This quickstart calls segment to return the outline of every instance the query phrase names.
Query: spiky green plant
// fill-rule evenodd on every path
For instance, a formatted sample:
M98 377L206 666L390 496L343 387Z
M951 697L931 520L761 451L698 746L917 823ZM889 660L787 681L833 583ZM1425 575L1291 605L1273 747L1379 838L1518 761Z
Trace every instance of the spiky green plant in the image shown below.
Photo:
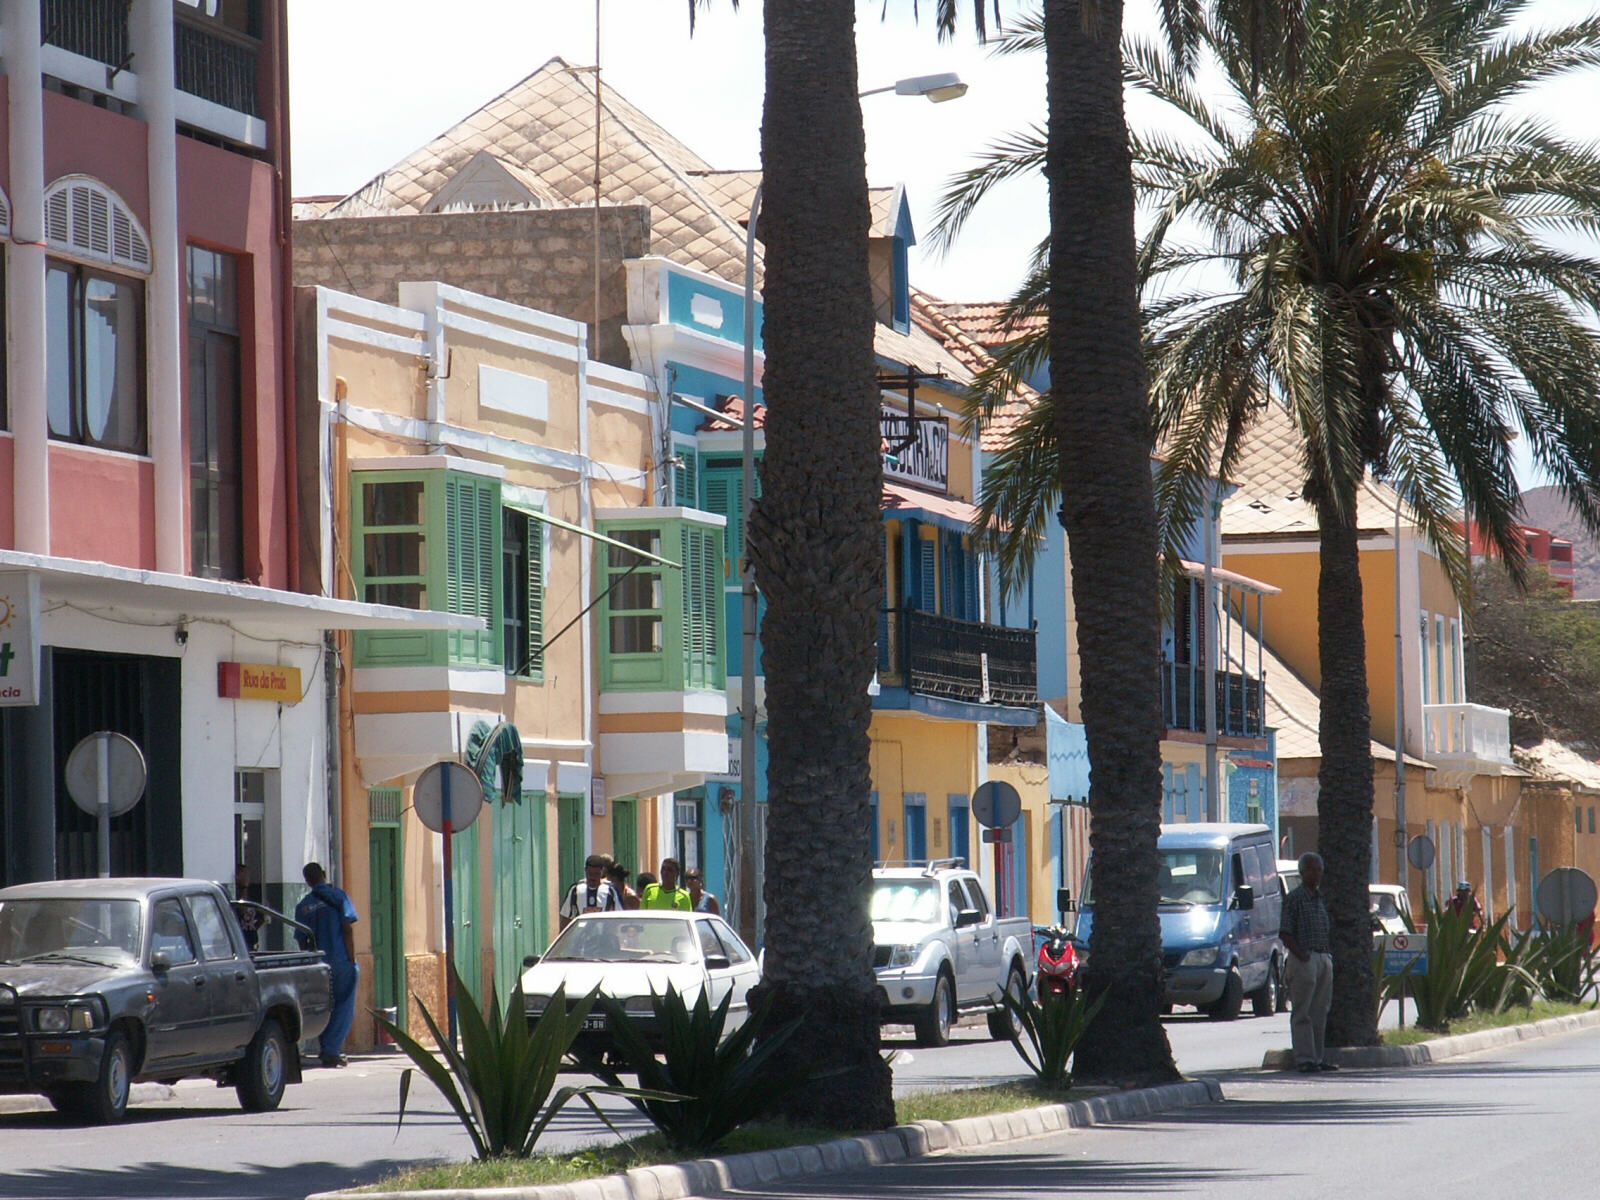
M1012 1041L1018 1053L1044 1086L1056 1089L1070 1088L1072 1081L1069 1066L1072 1056L1109 995L1104 991L1092 998L1085 988L1075 987L1064 993L1047 992L1042 1001L1029 990L1017 995L1008 990L1002 994L1002 1001L1021 1034Z

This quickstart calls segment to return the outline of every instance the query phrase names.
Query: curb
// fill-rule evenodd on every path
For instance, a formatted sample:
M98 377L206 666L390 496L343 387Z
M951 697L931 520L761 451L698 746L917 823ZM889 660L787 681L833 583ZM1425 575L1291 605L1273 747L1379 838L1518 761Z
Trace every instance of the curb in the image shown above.
M0 1115L14 1115L38 1112L50 1112L54 1109L41 1095L35 1094L0 1095ZM129 1105L146 1105L170 1101L176 1097L176 1089L170 1085L158 1083L138 1083L131 1086Z
M1600 1026L1600 1009L1584 1013L1563 1015L1526 1024L1501 1027L1465 1034L1440 1037L1423 1042L1397 1046L1359 1047L1342 1048L1337 1051L1338 1065L1352 1068L1387 1067L1422 1065L1526 1041L1565 1034ZM1276 1050L1265 1053L1261 1067L1270 1070L1292 1070L1294 1065L1292 1050Z
M519 1188L423 1190L379 1192L336 1191L312 1194L306 1200L677 1200L721 1194L732 1188L764 1187L783 1180L905 1160L943 1152L1040 1136L1068 1129L1128 1120L1225 1099L1220 1085L1212 1080L1198 1080L1099 1096L1060 1104L948 1121L919 1121L878 1133L814 1144L632 1169L626 1173L570 1183Z

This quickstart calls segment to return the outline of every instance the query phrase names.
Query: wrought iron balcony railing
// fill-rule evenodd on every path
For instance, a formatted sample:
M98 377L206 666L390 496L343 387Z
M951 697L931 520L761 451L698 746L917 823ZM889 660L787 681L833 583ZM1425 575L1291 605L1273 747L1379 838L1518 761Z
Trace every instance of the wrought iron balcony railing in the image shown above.
M176 87L180 90L253 117L260 117L258 83L259 44L253 39L211 23L193 22L179 19L175 28Z
M913 693L970 702L1024 706L1038 703L1036 632L929 614L913 608L881 610L878 643L879 683L904 688Z
M41 27L45 43L114 67L125 66L129 60L128 0L42 0Z

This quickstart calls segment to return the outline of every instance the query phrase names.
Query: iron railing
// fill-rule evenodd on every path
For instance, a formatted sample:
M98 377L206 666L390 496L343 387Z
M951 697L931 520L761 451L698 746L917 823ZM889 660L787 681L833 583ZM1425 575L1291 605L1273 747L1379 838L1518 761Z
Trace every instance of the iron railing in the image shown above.
M208 22L202 23L179 19L175 27L176 86L180 90L254 117L260 117L258 84L259 44L256 40Z
M126 66L129 59L128 0L42 0L41 22L43 42L114 67Z
M1261 680L1241 673L1220 671L1215 673L1217 727L1219 733L1232 736L1264 737L1264 692ZM1161 665L1164 719L1167 728L1199 732L1205 732L1206 720L1203 668L1192 664L1165 662Z
M969 702L1033 706L1038 701L1035 632L934 615L912 608L881 610L878 647L880 682L916 693Z

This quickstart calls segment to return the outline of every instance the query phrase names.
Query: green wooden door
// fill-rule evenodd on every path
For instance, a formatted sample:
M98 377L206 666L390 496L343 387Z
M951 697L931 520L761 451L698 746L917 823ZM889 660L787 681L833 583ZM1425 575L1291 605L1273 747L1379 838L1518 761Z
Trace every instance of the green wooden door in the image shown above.
M558 839L557 854L559 874L555 889L558 897L564 897L565 891L584 876L585 847L584 808L585 797L580 794L558 794L557 805Z
M479 830L476 824L452 836L452 849L455 961L458 974L480 1001L484 984L481 967L481 943L478 919L479 909Z
M638 860L637 800L630 798L612 801L612 819L613 859L628 868L635 877L643 865Z
M548 831L548 793L524 791L524 803L530 810L531 859L533 872L532 897L534 952L542 954L553 938L553 912L557 903L558 882L553 883L549 878Z
M373 962L373 1007L394 1009L399 1023L405 1025L405 966L403 932L403 898L401 886L402 854L401 830L398 824L374 819L369 828L369 916ZM369 806L374 808L385 800L374 792L395 792L397 810L399 789L372 789L369 793Z
M535 861L534 809L543 805L543 793L524 793L519 802L493 804L493 837L495 988L502 1006L511 994L520 976L523 958L542 949L534 898L539 892Z

